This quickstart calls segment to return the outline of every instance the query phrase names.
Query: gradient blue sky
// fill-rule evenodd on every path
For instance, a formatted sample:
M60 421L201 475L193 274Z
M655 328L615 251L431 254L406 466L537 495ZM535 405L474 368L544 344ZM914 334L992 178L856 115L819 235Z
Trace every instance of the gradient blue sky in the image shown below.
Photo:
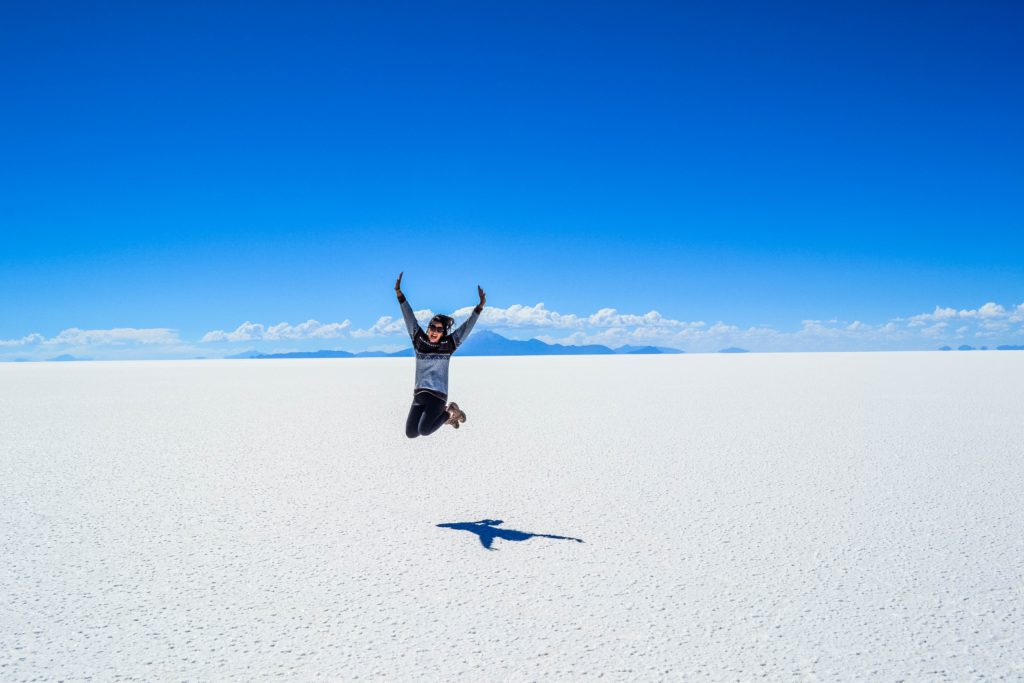
M39 345L66 330L159 329L174 331L166 355L201 355L203 335L252 323L350 322L343 333L310 339L298 334L260 348L384 348L402 344L393 333L350 335L397 313L391 287L401 269L414 306L447 312L474 303L478 281L497 310L493 328L562 340L596 338L610 327L588 317L605 308L636 315L657 311L665 320L792 333L806 329L806 320L875 326L921 314L978 322L986 302L1002 307L1006 324L991 343L1022 343L1016 306L1024 302L1024 4L1011 2L854 3L596 2L7 2L0 4L0 233L0 357L39 357L75 344ZM573 320L510 323L506 315L539 304ZM685 345L685 339L641 333L622 320L623 334ZM252 344L242 339L210 349L210 356ZM893 347L934 348L931 337ZM889 348L862 340L833 348Z

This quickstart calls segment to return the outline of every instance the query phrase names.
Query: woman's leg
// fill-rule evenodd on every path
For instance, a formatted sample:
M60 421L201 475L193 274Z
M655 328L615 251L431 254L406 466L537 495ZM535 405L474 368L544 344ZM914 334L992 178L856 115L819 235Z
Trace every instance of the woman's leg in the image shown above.
M424 436L429 435L436 431L449 419L449 414L446 409L446 401L428 394L422 394L425 398L424 403L424 409L419 419L418 428L419 435Z
M419 428L420 420L425 410L425 406L420 404L414 397L407 419L405 430L407 438L415 438L420 435Z

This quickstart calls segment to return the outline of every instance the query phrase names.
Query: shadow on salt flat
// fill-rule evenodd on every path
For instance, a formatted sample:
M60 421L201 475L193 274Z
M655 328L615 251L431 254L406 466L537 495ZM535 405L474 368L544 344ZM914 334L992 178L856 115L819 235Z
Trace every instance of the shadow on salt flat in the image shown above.
M468 531L477 535L482 546L489 550L497 550L491 547L495 538L510 541L524 541L535 537L575 541L579 543L584 543L582 539L550 534L540 534L496 527L503 524L503 520L484 519L477 522L452 523L438 524L437 527Z

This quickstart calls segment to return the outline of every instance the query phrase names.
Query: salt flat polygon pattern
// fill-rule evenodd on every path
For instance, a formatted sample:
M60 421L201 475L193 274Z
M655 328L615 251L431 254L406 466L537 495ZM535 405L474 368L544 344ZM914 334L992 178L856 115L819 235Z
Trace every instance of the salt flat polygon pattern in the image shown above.
M413 375L413 359L286 360L0 364L0 680L216 680L393 678L403 680L667 679L962 680L1024 677L1024 353L931 353L453 358L450 394L470 416L464 427L409 441L403 431ZM502 519L499 529L579 538L494 539L491 551L467 530L436 526Z

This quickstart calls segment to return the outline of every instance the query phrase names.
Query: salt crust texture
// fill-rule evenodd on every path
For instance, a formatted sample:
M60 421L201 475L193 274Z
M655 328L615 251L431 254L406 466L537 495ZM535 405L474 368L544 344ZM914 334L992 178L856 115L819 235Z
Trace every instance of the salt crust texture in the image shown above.
M932 353L615 357L454 358L451 395L470 415L465 427L410 441L402 433L414 371L409 359L0 364L0 680L252 680L377 679L514 680L604 678L615 680L1022 680L1024 664L1024 352ZM472 531L438 525L504 519L498 528L579 538L585 542L549 538L495 539L489 552Z

